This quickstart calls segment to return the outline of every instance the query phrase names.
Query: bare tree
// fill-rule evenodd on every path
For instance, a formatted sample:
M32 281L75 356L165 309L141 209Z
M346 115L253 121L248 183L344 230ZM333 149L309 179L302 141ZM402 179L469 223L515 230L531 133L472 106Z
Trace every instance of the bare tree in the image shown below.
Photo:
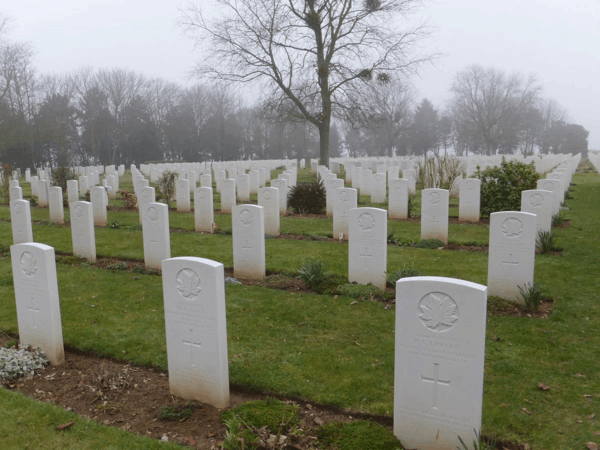
M518 132L525 113L533 106L541 89L532 75L526 80L519 74L508 75L499 69L482 67L477 65L472 65L457 74L451 88L453 95L450 107L456 123L458 127L473 130L480 134L485 142L488 155L495 154L504 141L510 138Z
M541 153L549 153L551 145L551 131L555 123L568 122L569 118L566 109L556 101L552 99L541 99L537 107L541 116L542 125L540 133L539 132L537 143Z
M209 19L201 8L192 4L182 12L181 25L204 51L205 57L197 66L196 75L243 83L255 81L262 83L262 92L269 105L290 117L307 121L316 126L319 132L321 163L328 165L331 116L343 117L361 106L353 101L354 95L364 82L383 73L405 73L413 71L427 58L414 55L415 44L429 33L424 25L402 28L401 19L405 19L421 2L416 0L215 0L217 15Z

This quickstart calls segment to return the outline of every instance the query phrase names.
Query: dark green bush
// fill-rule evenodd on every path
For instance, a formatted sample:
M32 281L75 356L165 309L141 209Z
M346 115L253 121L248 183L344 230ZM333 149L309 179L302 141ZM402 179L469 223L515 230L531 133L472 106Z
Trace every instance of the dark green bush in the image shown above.
M326 206L326 197L324 183L320 179L311 183L299 183L291 189L288 195L288 207L300 214L321 214Z
M490 213L501 211L520 211L521 201L521 191L526 190L536 189L537 185L537 181L540 177L535 170L534 163L526 164L516 161L507 161L503 158L500 166L488 168L482 171L479 168L473 177L481 180L480 214L484 217L489 217Z
M403 447L391 431L379 424L370 421L360 420L348 423L336 422L331 422L321 426L317 431L318 445L320 449L357 450L401 450Z
M78 178L75 172L69 167L62 166L57 168L52 171L51 176L52 185L55 186L61 187L64 197L67 192L67 180L77 180Z

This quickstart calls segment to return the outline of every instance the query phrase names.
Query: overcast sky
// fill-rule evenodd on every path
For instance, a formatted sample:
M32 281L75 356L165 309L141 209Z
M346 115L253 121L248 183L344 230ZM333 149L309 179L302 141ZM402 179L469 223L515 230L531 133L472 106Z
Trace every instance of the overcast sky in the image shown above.
M496 67L510 72L535 73L544 88L544 96L555 99L567 109L572 122L580 124L590 131L589 149L600 149L600 0L501 0L427 0L417 17L436 27L437 31L424 46L424 51L443 54L434 67L427 67L415 84L419 91L418 98L428 97L440 109L449 96L449 88L456 72L471 64ZM12 18L10 38L31 42L36 50L35 67L42 73L71 71L83 66L132 69L150 77L160 77L183 84L189 83L187 74L197 57L192 44L176 26L178 1L158 0L19 0L6 3L0 10Z

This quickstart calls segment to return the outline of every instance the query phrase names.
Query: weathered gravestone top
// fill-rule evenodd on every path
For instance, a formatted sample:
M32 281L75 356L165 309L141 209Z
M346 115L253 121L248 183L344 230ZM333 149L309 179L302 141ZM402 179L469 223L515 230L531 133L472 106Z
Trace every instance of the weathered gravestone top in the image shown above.
M416 448L424 450L462 448L458 437L470 443L474 437L473 431L481 428L487 297L487 287L462 280L438 277L413 277L399 280L396 284L396 316L394 392L394 433L406 448Z
M170 392L185 399L194 399L222 409L230 405L229 386L224 279L224 269L222 264L207 259L192 257L179 257L162 261L163 288L169 376Z

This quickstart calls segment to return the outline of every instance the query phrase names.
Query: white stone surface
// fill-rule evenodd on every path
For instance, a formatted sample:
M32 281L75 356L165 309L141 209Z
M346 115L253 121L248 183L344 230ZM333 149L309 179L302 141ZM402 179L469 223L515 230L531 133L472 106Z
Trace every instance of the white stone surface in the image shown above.
M521 211L524 212L536 214L536 238L540 232L549 232L551 231L554 196L552 191L538 190L527 190L521 192Z
M212 405L217 408L227 408L230 402L229 385L224 275L223 265L211 260L193 257L179 257L162 261L163 292L170 392L171 394L189 400L195 400Z
M9 189L9 201L16 200L22 200L23 198L22 192L22 188L18 186L11 186Z
M541 179L537 181L537 189L542 190L551 191L553 194L553 203L552 214L557 215L560 211L561 199L561 195L564 195L562 187L562 183L560 180L546 179Z
M356 282L361 285L370 283L381 289L385 289L386 283L387 259L387 211L379 208L356 208L348 210L349 236L348 265L349 282Z
M30 205L29 201L23 200L12 200L10 203L11 221L13 240L13 244L29 243L34 241L33 240Z
M233 208L236 204L236 183L235 179L228 178L222 182L221 197L221 212L231 214Z
M357 207L358 190L353 188L338 188L333 191L334 206L333 227L333 239L348 240L349 232L349 224L348 219L350 210Z
M190 203L190 198L189 181L186 179L178 178L176 182L176 203L178 212L190 212L191 208Z
M195 190L194 197L195 230L199 232L207 232L212 233L214 220L213 189L209 187L200 187Z
M334 199L334 193L335 189L344 188L344 179L332 178L327 180L326 187L326 216L332 219L333 213L335 200Z
M256 170L251 170L249 174L249 188L250 194L257 194L260 186L260 171Z
M487 294L485 286L465 281L439 277L412 277L399 280L396 285L395 365L394 376L394 433L406 448L417 448L421 450L462 449L459 436L470 446L474 437L473 429L479 433L481 427L484 369Z
M91 189L90 197L93 209L94 221L94 226L105 227L107 224L107 200L105 190L102 186L96 186Z
M75 201L79 201L79 194L78 181L76 180L69 180L68 179L67 184L68 202L70 203Z
M386 176L385 172L383 173L379 172L372 175L371 178L370 195L371 193L371 203L386 203Z
M11 246L11 257L16 303L20 345L24 347L31 346L41 348L54 366L65 363L59 297L58 290L54 249L48 245L37 243L24 243Z
M140 192L139 196L137 200L139 217L140 223L141 224L143 223L142 210L142 206L148 203L156 201L155 194L155 188L146 186L140 188Z
M144 260L146 268L161 269L161 261L171 258L170 244L168 205L155 202L151 202L142 206L143 229Z
M234 274L235 278L260 279L264 278L266 270L265 265L264 209L260 206L245 204L234 207L232 217Z
M237 185L237 199L241 202L250 202L250 198L249 175L244 173L239 173L236 181Z
M258 205L264 208L264 226L266 235L280 236L280 223L279 200L279 189L272 187L259 188L258 197Z
M106 190L108 195L109 200L110 199L116 199L116 195L118 190L118 177L115 173L115 175L111 175L106 178L106 186L111 188Z
M533 285L536 239L536 215L524 212L509 211L493 213L490 216L489 254L488 267L488 294L519 302L523 301L517 286Z
M442 189L423 189L421 193L421 239L438 239L446 245L448 241L448 219L449 197L449 191Z
M212 188L212 176L209 174L202 174L200 177L200 183L201 187L207 187Z
M459 183L459 221L479 222L480 216L480 196L481 180L473 178L467 178L465 179L461 179Z
M275 180L271 180L270 185L275 188L279 189L279 209L280 215L287 215L287 202L289 190L288 187L287 180L283 179L277 179Z
M64 212L63 201L62 188L57 186L50 188L49 195L49 212L50 222L60 224L64 224Z
M73 255L93 261L96 261L96 251L94 226L93 207L91 202L79 201L69 203L70 210L71 226L73 251Z
M403 178L394 178L389 180L389 199L388 203L389 217L391 219L408 219L409 181Z
M49 182L45 180L41 180L37 182L37 187L38 203L39 207L48 207L48 194Z
M39 200L38 194L37 187L38 189L39 177L37 176L31 176L30 178L30 182L31 186L32 196L36 196Z

